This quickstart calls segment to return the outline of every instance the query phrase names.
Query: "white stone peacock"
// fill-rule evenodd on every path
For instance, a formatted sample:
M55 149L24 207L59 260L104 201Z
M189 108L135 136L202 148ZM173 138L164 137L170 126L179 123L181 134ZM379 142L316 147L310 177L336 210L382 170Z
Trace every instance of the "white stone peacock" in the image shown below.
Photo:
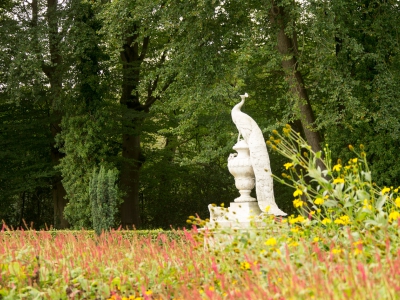
M267 207L269 207L268 214L279 216L284 216L288 215L279 209L275 201L273 189L273 180L270 165L269 155L268 154L265 141L261 130L255 121L248 115L242 112L241 109L248 95L246 92L245 95L241 95L241 102L234 106L231 112L232 119L236 126L239 132L238 141L240 140L240 136L242 136L245 142L248 144L249 148L251 163L254 171L256 184L256 192L258 204L262 212L266 212Z

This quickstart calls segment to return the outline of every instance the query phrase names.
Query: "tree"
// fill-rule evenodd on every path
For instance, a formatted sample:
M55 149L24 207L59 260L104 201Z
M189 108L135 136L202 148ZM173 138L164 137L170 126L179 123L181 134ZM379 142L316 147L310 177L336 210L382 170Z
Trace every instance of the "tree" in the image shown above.
M102 165L98 171L94 170L89 186L89 191L93 224L93 228L98 236L104 231L108 231L114 226L116 222L115 218L118 211L118 206L120 202L120 193L117 184L118 179L116 170L106 170Z

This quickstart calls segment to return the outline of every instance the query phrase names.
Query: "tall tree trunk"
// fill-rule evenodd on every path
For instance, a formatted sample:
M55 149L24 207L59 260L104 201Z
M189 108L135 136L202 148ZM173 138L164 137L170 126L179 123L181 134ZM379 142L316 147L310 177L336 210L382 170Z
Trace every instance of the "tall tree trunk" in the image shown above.
M122 167L121 172L121 185L123 186L125 194L124 201L121 206L121 223L124 228L128 227L129 228L135 227L137 228L141 226L139 192L139 174L141 165L140 158L140 135L123 134L122 157L128 160Z
M319 132L316 130L314 125L315 119L306 89L304 85L302 74L297 69L297 60L296 55L297 51L297 47L295 38L290 38L285 31L288 20L283 7L273 5L271 12L271 22L278 27L278 34L277 38L278 50L283 56L291 58L282 61L282 66L285 71L290 88L291 93L293 94L297 101L298 108L300 112L300 119L306 139L307 141L315 152L320 151L321 147L320 145L322 141Z
M59 44L61 38L58 31L57 0L47 0L47 15L46 15L48 27L50 57L51 65L43 65L42 69L48 78L50 83L52 106L51 124L50 125L53 138L62 131L60 126L62 114L57 108L57 101L60 101L62 86L62 78L61 74L62 58L60 53ZM61 175L57 174L53 179L53 188L52 192L54 211L54 226L57 228L67 228L69 225L63 214L64 209L68 201L65 199L66 193L61 181ZM55 142L52 146L51 155L52 162L54 166L58 165L63 155L55 146Z
M120 100L121 105L125 106L128 110L124 119L125 132L122 138L122 155L125 160L121 169L121 185L125 195L120 209L121 221L123 228L141 227L139 192L139 173L141 165L140 130L141 119L136 117L131 117L129 112L130 110L143 111L144 107L139 103L139 96L136 90L139 84L140 76L140 67L146 55L149 40L148 36L144 38L140 55L139 52L139 45L137 41L138 35L136 26L134 26L134 34L126 39L120 55L123 65L123 71L122 94Z

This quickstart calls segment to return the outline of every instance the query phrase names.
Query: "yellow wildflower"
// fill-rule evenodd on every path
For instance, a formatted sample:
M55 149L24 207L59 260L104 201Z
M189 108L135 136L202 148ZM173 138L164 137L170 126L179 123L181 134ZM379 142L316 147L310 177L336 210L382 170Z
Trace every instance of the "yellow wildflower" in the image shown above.
M298 189L295 189L297 190L293 193L294 198L295 197L302 195L303 195L303 194L302 190Z
M297 227L293 228L291 228L290 231L294 233L299 232L299 228Z
M363 209L366 209L371 210L372 208L372 204L371 206L366 198L363 202Z
M294 218L293 216L289 217L289 223L292 224L296 223L297 222L304 222L305 220L305 218L301 215L297 216L299 217Z
M397 197L395 200L395 205L398 207L400 207L400 197Z
M341 249L337 248L333 248L332 250L332 254L339 254L343 251Z
M342 166L341 164L338 164L333 167L333 171L335 171L339 172L341 170Z
M294 166L294 164L289 162L290 163L285 163L284 166L287 171L289 168Z
M304 222L306 219L301 215L300 214L297 218L297 222Z
M352 164L353 163L357 163L358 159L359 158L353 158L355 159L351 159Z
M396 220L400 218L400 213L397 211L392 211L389 215L389 222L395 221Z
M381 190L381 194L384 195L389 192L390 192L390 188L386 187L385 187Z
M332 221L332 220L328 218L323 218L325 219L320 222L325 225L331 223Z
M354 147L352 145L348 145L349 150L352 151L354 150Z
M362 244L364 243L360 240L352 243L354 244L352 245L357 246Z
M270 246L274 246L278 243L277 242L275 238L272 238L268 239L265 243L265 245Z
M320 241L319 240L319 237L314 237L313 241L316 242Z
M294 207L298 208L296 207L302 207L303 203L304 202L299 199L295 199L293 202Z
M295 247L299 245L298 242L294 242L296 241L292 242L287 246L291 247Z
M241 263L240 266L241 269L246 270L250 269L251 266L249 262L245 261Z
M325 201L321 198L316 198L314 202L314 203L318 205L322 205L324 202Z
M347 225L351 223L350 220L350 218L346 215L344 215L334 221L335 224Z
M335 179L334 179L333 183L336 184L344 183L344 179L342 178L337 178Z
M150 296L154 293L150 290L148 290L144 293L148 296Z
M354 251L354 256L356 256L362 253L362 250L358 248L357 247Z
M215 288L212 286L210 286L209 289L209 291L215 291Z

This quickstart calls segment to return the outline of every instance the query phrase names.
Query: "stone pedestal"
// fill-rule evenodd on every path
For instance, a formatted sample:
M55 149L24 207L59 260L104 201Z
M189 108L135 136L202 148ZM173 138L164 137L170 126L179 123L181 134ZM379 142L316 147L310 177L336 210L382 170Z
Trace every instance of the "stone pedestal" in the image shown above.
M206 227L210 229L217 228L250 228L252 223L261 223L260 215L261 211L257 203L258 202L231 202L229 208L218 207L211 205L208 206L210 213L210 220L206 226Z

